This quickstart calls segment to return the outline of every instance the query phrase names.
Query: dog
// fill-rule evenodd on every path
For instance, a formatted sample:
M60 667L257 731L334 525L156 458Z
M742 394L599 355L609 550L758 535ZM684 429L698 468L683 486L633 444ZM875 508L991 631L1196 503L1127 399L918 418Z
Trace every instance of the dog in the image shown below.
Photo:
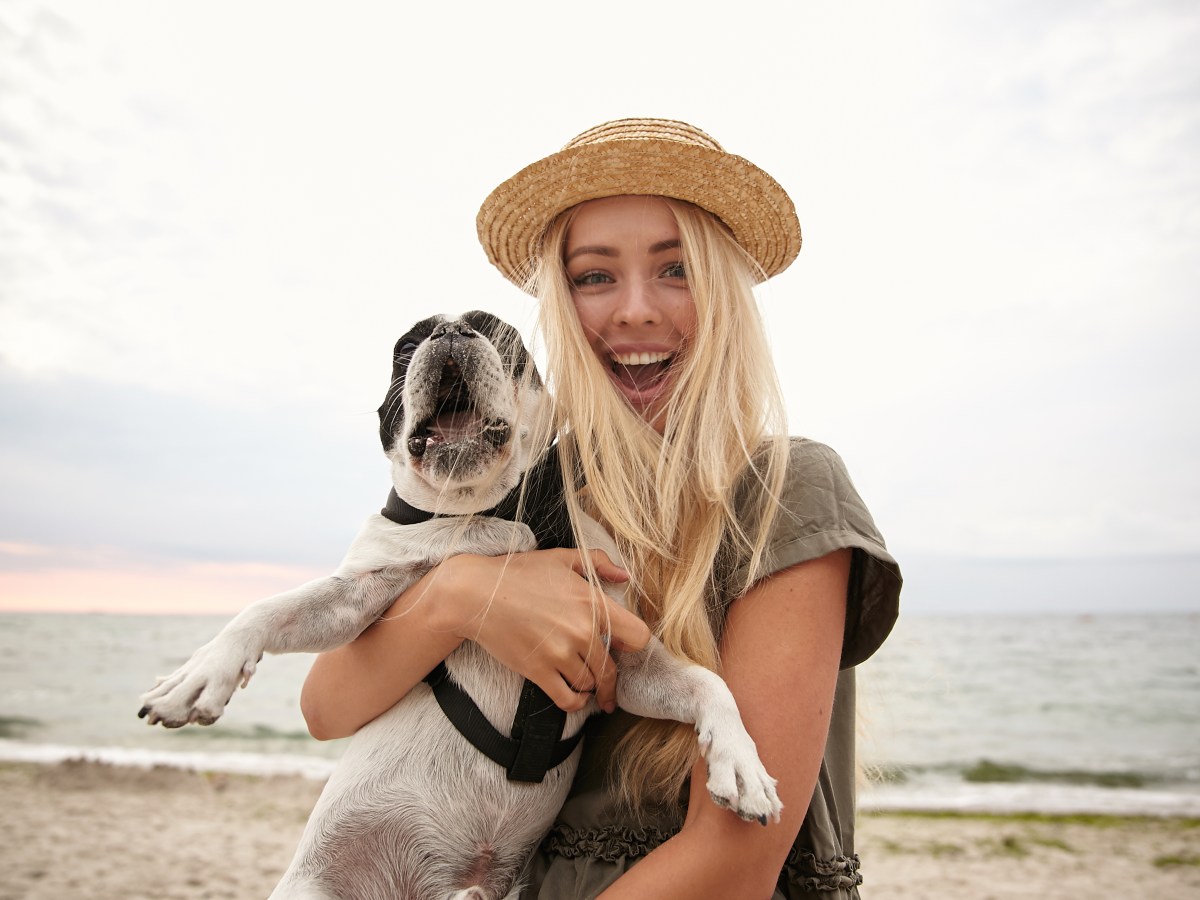
M369 517L334 574L250 605L180 668L143 695L139 717L169 727L216 722L238 685L247 685L264 653L323 652L352 641L433 565L458 552L496 555L536 548L540 538L526 522L503 519L501 508L515 497L553 511L562 510L559 465L532 452L536 422L549 403L531 357L514 328L488 313L474 311L455 318L438 315L418 323L394 345L392 382L379 412L381 441L391 464L393 487L386 509ZM566 798L580 755L576 745L584 721L597 707L562 714L534 687L468 640L447 659L442 670L354 735L314 808L292 861L270 900L404 898L411 900L517 900L520 873ZM641 652L615 652L619 705L634 714L694 723L708 767L708 789L714 801L748 820L778 821L782 806L724 681L703 667L680 661L654 639ZM494 735L517 745L516 760L479 751L461 731L464 704ZM585 522L586 541L618 560L615 544L597 522ZM548 708L560 718L548 728L539 718ZM611 595L625 603L623 585L605 585Z

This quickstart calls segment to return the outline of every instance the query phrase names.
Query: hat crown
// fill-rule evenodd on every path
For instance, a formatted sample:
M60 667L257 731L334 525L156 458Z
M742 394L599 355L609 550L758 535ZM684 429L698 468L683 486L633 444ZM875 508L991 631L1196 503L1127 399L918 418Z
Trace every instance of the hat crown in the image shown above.
M708 134L687 123L675 120L652 118L625 118L604 123L588 130L575 137L563 147L564 151L580 147L605 143L610 141L633 140L674 141L719 152L725 152L720 144Z
M476 222L478 235L490 261L509 279L527 290L531 288L527 276L534 270L547 228L560 214L586 201L621 195L646 195L681 200L707 211L727 227L736 241L758 266L753 275L756 281L783 272L799 252L802 238L793 203L781 186L768 174L744 158L729 153L707 133L685 122L655 118L626 118L603 123L576 136L563 149L529 165L493 190L480 208Z

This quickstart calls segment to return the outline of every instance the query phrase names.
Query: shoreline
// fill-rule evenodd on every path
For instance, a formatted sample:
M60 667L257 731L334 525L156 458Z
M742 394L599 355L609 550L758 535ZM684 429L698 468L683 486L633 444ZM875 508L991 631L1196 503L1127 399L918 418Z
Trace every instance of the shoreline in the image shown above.
M81 760L55 762L0 762L0 791L6 800L0 813L0 900L190 900L223 897L266 897L289 862L323 781L299 775L251 775L156 766L136 767ZM1015 900L1044 893L1100 898L1125 891L1141 896L1187 896L1200 892L1200 817L878 810L859 814L857 851L862 859L864 899L957 897L961 900Z
M1037 778L1021 782L967 783L950 778L918 776L899 785L885 780L874 781L859 791L859 808L861 812L1002 814L1083 815L1179 818L1200 817L1200 793L1190 784L1179 790L1056 783ZM338 754L288 753L248 751L179 750L165 751L139 747L89 747L61 744L40 744L0 737L0 763L13 762L49 765L66 762L83 762L144 769L159 767L187 771L263 776L296 776L323 782L335 770Z

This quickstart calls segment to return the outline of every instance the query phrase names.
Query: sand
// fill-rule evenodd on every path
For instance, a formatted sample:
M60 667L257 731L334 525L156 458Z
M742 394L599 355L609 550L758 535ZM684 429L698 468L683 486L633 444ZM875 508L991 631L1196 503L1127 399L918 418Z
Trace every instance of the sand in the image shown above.
M138 900L142 898L265 898L288 863L321 785L313 780L197 773L167 768L148 770L79 762L52 765L0 764L0 900ZM863 860L863 899L922 898L969 900L1013 900L1046 896L1081 898L1200 897L1200 821L1175 819L920 815L888 813L860 816L859 853Z

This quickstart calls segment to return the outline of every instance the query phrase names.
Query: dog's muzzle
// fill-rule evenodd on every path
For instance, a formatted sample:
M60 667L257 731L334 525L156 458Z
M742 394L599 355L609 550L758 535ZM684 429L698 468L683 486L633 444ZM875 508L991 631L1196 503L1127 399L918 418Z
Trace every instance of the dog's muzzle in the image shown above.
M452 330L444 326L437 339L451 341L451 349L442 366L435 395L432 415L416 424L407 441L408 453L415 458L421 458L431 446L475 439L483 440L497 448L503 447L509 440L512 426L506 419L482 416L478 401L462 364L455 356L454 342L476 338L476 333L463 324L461 329Z

